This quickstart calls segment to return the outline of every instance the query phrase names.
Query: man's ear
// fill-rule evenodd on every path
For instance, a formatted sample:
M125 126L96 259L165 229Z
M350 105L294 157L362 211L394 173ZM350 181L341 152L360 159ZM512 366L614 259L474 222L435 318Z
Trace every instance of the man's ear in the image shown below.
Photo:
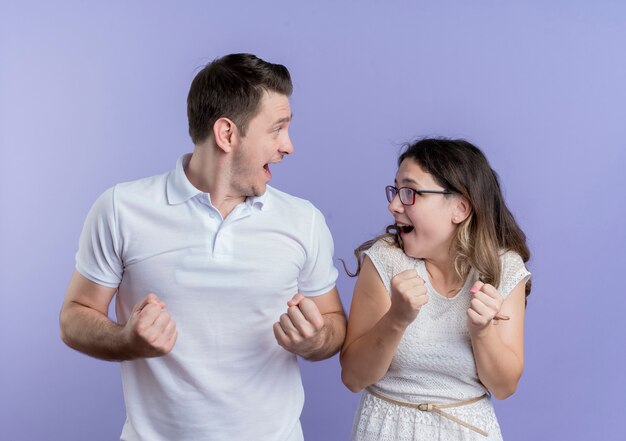
M452 221L455 224L461 224L464 220L468 218L472 211L471 205L467 199L462 196L456 197L456 203L453 210Z
M226 153L230 153L237 142L239 138L237 127L233 121L225 117L221 117L213 124L213 133L216 145Z

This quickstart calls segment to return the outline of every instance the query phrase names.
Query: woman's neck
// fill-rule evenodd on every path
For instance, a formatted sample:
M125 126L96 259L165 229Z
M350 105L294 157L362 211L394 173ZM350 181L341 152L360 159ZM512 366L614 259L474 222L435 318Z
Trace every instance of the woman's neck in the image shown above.
M432 259L424 259L426 270L429 276L430 282L433 287L437 292L446 297L454 297L462 287L464 282L459 276L454 266L454 261L450 258L438 260Z

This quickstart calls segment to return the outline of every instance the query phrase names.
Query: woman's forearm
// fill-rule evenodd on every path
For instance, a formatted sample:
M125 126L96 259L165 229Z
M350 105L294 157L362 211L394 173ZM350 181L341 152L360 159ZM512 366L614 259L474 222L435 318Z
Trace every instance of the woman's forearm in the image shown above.
M523 370L523 362L514 351L503 342L497 330L497 325L490 325L483 331L477 335L472 335L471 338L479 379L494 395L497 399L505 399L514 393L516 389Z
M342 381L351 391L356 392L376 382L386 374L406 327L393 321L387 312L372 329L345 347L341 353Z

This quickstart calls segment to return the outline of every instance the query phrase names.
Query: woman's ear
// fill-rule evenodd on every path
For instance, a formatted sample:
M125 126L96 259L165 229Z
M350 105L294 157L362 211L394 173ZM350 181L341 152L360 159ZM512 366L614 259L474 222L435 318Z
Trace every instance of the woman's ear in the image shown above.
M226 153L230 153L232 150L239 137L237 127L234 122L227 118L224 117L217 119L213 126L213 133L216 145Z
M472 211L471 205L467 199L462 196L458 196L456 199L456 202L453 208L452 219L453 224L459 224L466 220L470 215Z

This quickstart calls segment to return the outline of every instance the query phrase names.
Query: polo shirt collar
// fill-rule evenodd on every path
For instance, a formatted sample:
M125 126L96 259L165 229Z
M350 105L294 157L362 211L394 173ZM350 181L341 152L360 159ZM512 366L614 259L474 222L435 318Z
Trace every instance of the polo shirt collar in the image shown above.
M188 164L192 154L185 154L178 159L175 170L170 173L167 180L167 199L169 204L174 205L185 202L202 192L192 185L185 173L185 168Z
M266 186L266 191L260 196L251 197L247 197L246 201L245 201L248 206L257 208L262 211L267 210L269 206L268 202L269 198L269 186Z
M189 153L183 155L178 159L176 167L169 175L167 181L167 199L169 204L174 205L183 203L203 192L196 188L189 180L186 175L185 170L193 154ZM269 190L269 186L267 186L264 195L253 197L248 197L245 202L250 207L254 207L264 211L268 208Z

